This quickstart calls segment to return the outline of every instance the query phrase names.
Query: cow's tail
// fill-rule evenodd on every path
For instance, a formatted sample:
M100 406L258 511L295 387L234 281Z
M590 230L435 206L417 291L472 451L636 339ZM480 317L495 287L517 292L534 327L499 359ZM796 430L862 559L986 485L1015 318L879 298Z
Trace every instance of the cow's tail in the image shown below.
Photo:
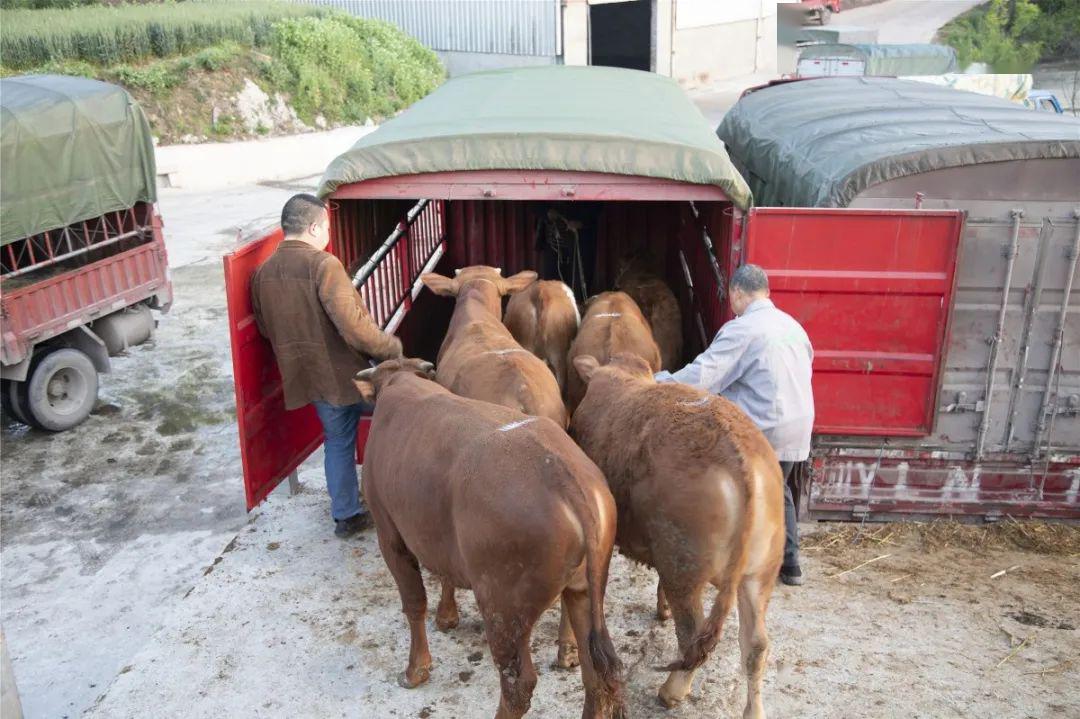
M614 537L615 508L613 502L607 507L581 507L577 513L584 530L586 574L590 619L587 650L598 679L604 702L610 713L604 715L617 719L624 719L627 715L624 693L625 682L622 665L617 655L607 627L604 612L604 600ZM609 529L604 526L605 521L613 526Z
M753 522L754 479L748 474L757 470L747 467L743 477L733 477L742 505L728 508L728 515L732 520L728 542L729 554L717 586L718 592L710 612L696 636L683 653L682 659L667 666L668 671L692 671L704 663L719 641L725 619L730 613L735 601L738 587L745 571L749 552L749 539Z

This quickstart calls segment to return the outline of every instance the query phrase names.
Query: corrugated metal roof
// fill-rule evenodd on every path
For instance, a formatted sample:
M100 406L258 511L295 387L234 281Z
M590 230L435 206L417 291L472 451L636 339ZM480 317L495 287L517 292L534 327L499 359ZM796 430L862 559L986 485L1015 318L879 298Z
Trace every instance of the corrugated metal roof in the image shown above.
M447 51L555 57L559 54L559 24L560 6L558 0L300 0L307 3L335 7L360 17L381 19L391 22L429 48L439 51Z
M716 132L749 185L757 204L765 206L845 206L865 188L896 178L945 168L1011 160L1042 158L1080 158L1080 118L1030 110L1007 100L914 81L874 77L833 77L782 83L757 90L742 98L726 115Z

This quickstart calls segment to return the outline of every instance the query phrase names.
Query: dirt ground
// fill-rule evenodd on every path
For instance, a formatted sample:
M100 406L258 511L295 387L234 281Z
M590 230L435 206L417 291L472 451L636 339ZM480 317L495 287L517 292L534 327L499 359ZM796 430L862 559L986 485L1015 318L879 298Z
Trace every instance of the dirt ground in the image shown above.
M394 682L407 661L408 637L394 584L379 554L372 530L347 543L328 537L320 521L327 501L316 470L301 474L305 489L296 497L275 495L210 565L161 630L122 672L88 716L104 718L179 714L191 717L335 716L472 718L493 715L499 687L471 594L459 590L463 620L458 628L444 635L431 628L430 639L435 666L429 683L410 692ZM1001 549L930 548L913 535L862 537L820 535L846 525L803 525L811 534L804 560L809 580L803 588L777 587L767 619L772 645L765 685L766 707L772 717L1023 717L1080 716L1080 593L1080 558ZM733 616L715 653L699 674L691 699L670 713L659 708L654 696L663 676L653 669L676 657L674 629L653 619L655 577L651 571L617 556L613 563L606 605L612 636L627 669L631 716L740 716L746 687L738 670L737 621ZM549 610L533 632L533 654L540 676L530 717L571 717L579 713L583 695L577 673L553 669L558 615ZM428 581L432 605L437 587Z
M0 613L23 706L27 717L75 717L92 704L120 669L160 627L171 606L190 587L194 577L246 521L236 433L234 392L227 330L221 255L234 245L241 224L263 225L295 189L291 187L247 187L207 194L162 189L160 199L175 297L173 311L161 316L155 339L114 359L112 372L100 377L100 401L86 423L60 435L38 432L4 418L0 433L2 460L0 490L0 577L3 599Z

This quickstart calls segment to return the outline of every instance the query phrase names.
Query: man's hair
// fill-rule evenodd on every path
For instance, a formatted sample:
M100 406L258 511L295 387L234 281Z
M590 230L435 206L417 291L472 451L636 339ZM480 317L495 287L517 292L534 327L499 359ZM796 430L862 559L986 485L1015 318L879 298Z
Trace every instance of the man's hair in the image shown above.
M290 198L283 207L280 224L286 236L299 236L311 225L317 223L321 220L323 212L326 208L326 204L316 196L309 194L297 194Z
M769 289L768 280L766 273L760 266L753 264L747 264L738 268L733 274L730 281L731 288L740 290L748 294L755 294Z

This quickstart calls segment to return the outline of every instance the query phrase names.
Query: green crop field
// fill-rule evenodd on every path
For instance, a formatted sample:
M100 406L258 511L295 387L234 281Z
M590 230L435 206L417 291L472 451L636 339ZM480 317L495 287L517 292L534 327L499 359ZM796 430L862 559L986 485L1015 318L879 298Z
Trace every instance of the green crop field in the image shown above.
M216 0L208 2L188 2L172 4L100 6L60 9L3 11L0 35L0 61L8 68L23 69L64 61L79 60L102 65L109 65L188 53L226 41L254 47L268 46L272 40L274 23L282 19L327 14L325 9L289 3L264 0Z

